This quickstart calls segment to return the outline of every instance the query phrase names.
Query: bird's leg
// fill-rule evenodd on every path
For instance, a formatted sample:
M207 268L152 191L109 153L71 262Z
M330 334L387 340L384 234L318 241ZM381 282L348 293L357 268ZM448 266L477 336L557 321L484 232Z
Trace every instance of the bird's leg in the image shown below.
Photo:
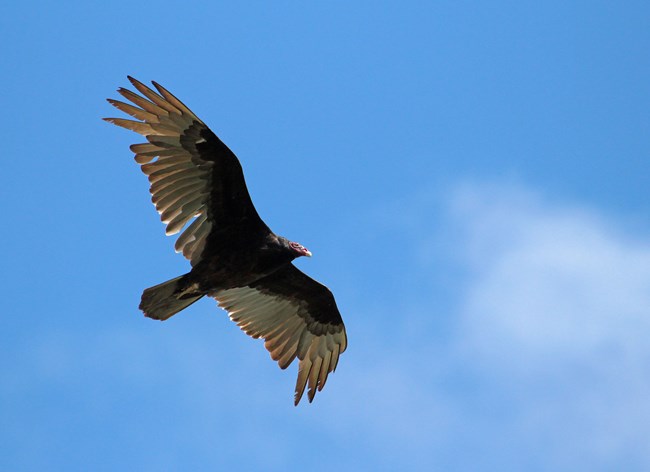
M198 282L193 282L195 283L190 283L183 286L183 285L180 286L176 293L177 298L180 299L194 298L198 295L203 295L204 291L200 290Z

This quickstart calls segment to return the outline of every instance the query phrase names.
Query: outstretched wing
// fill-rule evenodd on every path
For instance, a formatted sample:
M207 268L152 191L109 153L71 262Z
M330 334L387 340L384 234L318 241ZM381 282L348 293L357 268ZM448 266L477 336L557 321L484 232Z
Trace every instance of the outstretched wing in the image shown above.
M134 105L115 100L107 99L113 105L139 121L117 118L104 118L109 122L144 135L148 142L131 146L136 161L149 179L152 201L166 226L166 235L177 234L189 221L193 220L176 242L175 249L189 259L193 265L199 260L206 243L206 238L215 226L222 227L247 220L248 226L266 232L270 231L260 218L254 207L246 186L241 166L237 158L219 138L187 107L163 87L153 81L158 93L129 76L132 84L143 96L122 88L117 91Z
M299 359L298 377L295 390L295 405L299 402L307 385L309 402L313 400L316 392L323 389L329 373L335 371L339 356L347 347L346 331L332 293L324 286L303 273L293 265L289 265L249 286L217 291L210 294L216 299L221 307L228 311L230 317L241 329L254 338L264 338L266 348L283 369L287 368L295 358Z

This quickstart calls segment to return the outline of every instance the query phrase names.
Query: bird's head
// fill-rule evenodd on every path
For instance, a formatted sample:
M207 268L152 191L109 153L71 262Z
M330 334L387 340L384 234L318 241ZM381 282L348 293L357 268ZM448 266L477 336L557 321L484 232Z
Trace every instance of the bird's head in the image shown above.
M296 255L296 257L304 256L311 257L312 253L306 248L300 244L296 242L289 242L289 246L291 249Z

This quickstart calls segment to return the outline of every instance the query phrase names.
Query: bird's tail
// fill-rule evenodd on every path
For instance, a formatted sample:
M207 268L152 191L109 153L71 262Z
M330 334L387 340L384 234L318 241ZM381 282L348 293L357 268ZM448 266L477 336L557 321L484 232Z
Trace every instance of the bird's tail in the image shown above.
M190 292L184 288L182 283L179 283L184 276L180 276L165 282L151 287L144 290L139 307L147 317L162 321L167 319L199 300L205 294L194 292Z

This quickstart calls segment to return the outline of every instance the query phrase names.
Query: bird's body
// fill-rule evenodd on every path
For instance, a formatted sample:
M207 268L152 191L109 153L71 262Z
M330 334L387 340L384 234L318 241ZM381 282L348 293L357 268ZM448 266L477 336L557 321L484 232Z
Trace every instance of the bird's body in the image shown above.
M130 146L151 184L152 200L167 227L167 234L175 234L185 228L174 247L191 261L192 269L186 274L144 290L140 307L147 317L160 320L167 319L206 295L214 297L236 323L250 336L263 338L272 357L285 369L296 357L300 360L295 400L297 405L307 384L309 401L324 385L328 374L336 368L338 357L347 347L345 328L331 292L324 286L305 275L291 263L296 257L312 255L303 246L273 233L261 219L252 203L238 159L200 119L167 90L154 82L158 94L129 76L130 81L143 96L122 88L118 92L137 106L109 99L110 103L140 121L111 118L105 120L144 135L149 142Z

